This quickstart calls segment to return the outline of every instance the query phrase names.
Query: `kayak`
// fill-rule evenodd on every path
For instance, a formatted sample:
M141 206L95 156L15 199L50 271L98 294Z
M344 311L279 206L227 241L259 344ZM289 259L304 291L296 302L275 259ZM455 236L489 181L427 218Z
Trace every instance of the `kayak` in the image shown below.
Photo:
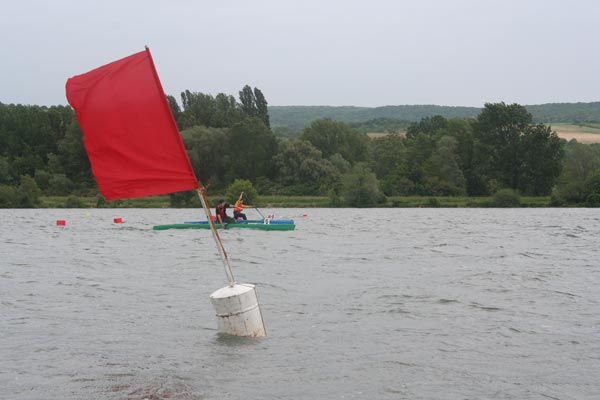
M289 224L294 225L294 220L292 219L269 219L267 223L270 224ZM236 221L236 224L265 224L265 219L259 219L255 220L240 220ZM185 224L207 224L207 221L186 221Z
M234 223L225 224L225 229L230 229L237 228L269 230L286 231L295 229L295 224L290 220L293 223L275 223L271 222L266 224L262 222L256 223L252 223L247 221ZM157 225L152 228L155 230L180 229L210 229L210 226L207 221L200 221L196 222L174 224ZM218 223L214 225L219 229L222 229L222 225Z

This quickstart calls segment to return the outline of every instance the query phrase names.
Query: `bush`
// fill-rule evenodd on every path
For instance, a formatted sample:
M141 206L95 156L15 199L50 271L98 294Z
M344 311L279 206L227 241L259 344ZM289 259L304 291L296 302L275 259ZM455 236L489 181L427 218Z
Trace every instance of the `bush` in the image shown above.
M347 205L354 207L369 207L380 203L385 202L385 197L379 189L379 183L374 173L367 167L364 164L360 163L354 167L350 173L344 175L342 179L342 195Z
M39 169L35 171L35 173L34 178L39 188L43 191L44 191L48 188L51 176L52 175L48 172L44 170L39 170Z
M97 201L96 204L96 208L105 208L109 205L108 204L106 200L103 195L98 195Z
M554 193L550 196L549 206L554 207L560 207L560 206L564 205L564 202L560 196Z
M258 197L258 193L249 180L237 179L228 187L226 194L226 198L228 202L234 203L239 197L240 193L244 192L244 204L255 204Z
M53 174L49 179L47 191L48 194L56 196L64 196L70 194L74 188L73 182L63 174Z
M279 193L280 185L277 183L272 181L265 177L259 177L255 179L254 184L255 189L262 195L273 195ZM239 192L238 195L239 197Z
M493 197L493 203L492 203L494 207L519 207L521 204L521 199L518 193L511 189L501 189L496 192Z
M17 206L21 208L32 208L40 204L39 198L41 194L41 191L33 178L27 175L21 176L20 184L17 190Z
M434 197L431 197L427 199L426 206L429 207L434 207L432 208L440 207L440 203L438 199Z
M598 169L584 181L584 195L587 202L589 203L589 198L594 195L600 195L600 169Z
M188 208L194 206L200 206L200 201L195 190L190 191L185 191L173 193L169 194L170 207L181 208Z
M587 197L586 205L589 207L600 207L600 194L592 194Z
M335 190L334 189L330 189L327 194L328 199L329 197L330 205L333 207L338 207L342 206L342 200Z
M11 186L5 185L0 185L0 208L12 208L16 207L17 199L17 192L15 188Z
M83 203L81 199L77 196L72 195L67 198L65 203L65 207L68 208L81 208L83 207Z

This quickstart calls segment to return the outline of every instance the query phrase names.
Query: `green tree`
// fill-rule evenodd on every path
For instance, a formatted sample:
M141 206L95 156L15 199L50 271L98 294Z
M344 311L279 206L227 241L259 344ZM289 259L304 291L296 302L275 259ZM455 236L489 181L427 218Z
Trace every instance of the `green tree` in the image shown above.
M230 144L231 162L229 166L229 175L231 180L238 178L243 179L254 180L259 177L264 176L270 178L274 176L274 171L272 165L272 159L276 152L277 148L276 139L268 127L260 120L256 118L250 118L242 121L230 128L228 133Z
M52 153L56 151L57 142L65 136L67 129L75 117L73 109L69 106L51 106L47 111L49 125L53 133L53 137L56 141L49 146L49 150L46 154Z
M406 167L402 169L402 166L395 171L397 175L403 176L413 183L411 185L414 191L409 194L418 195L433 195L427 189L427 174L425 164L429 159L433 153L436 147L435 135L420 132L406 140ZM401 178L399 182L403 182Z
M51 178L51 174L44 170L38 169L35 172L34 180L35 178L36 183L41 190L44 191L48 188L50 179Z
M562 150L556 135L543 125L533 125L531 115L525 107L517 104L507 105L503 103L487 103L477 119L476 132L478 143L479 163L484 170L486 176L497 181L500 185L519 190L525 193L542 194L547 194L558 177L562 155Z
M10 172L9 160L8 157L2 156L0 156L0 184L4 184L9 183L11 179Z
M180 107L176 100L174 96L167 95L167 101L168 103L174 119L178 127L178 129L182 129L183 123L183 115Z
M19 155L15 156L9 164L9 169L12 182L16 181L17 177L24 175L34 176L36 170L44 167L44 160L33 150L29 144L23 143Z
M345 201L348 205L355 207L366 207L373 206L384 201L385 197L380 193L378 181L374 173L363 163L359 163L353 167L352 171L342 178L342 194Z
M542 124L538 124L527 127L521 139L523 159L519 190L534 195L546 195L550 193L560 174L562 167L562 161L564 157L564 149L562 141L551 128Z
M219 128L210 128L202 126L195 126L180 132L193 168L198 179L204 184L210 183L217 187L223 186L226 173L231 164L230 140L227 129ZM178 197L175 201L179 201Z
M455 152L457 157L456 159L458 166L464 177L466 194L470 196L480 196L488 194L488 190L483 173L482 168L478 163L478 159L475 153L475 141L474 132L475 119L471 118L456 118L448 120L446 134L456 139L456 145Z
M558 195L563 199L569 202L583 202L586 198L586 194L585 183L587 179L600 169L600 146L596 145L587 145L574 142L566 146L566 153L564 159L562 172L558 180L557 189Z
M346 160L338 153L336 153L329 157L328 159L336 170L340 173L345 173L351 170L351 164Z
M397 134L393 134L378 138L372 139L370 143L370 150L371 158L370 167L376 175L380 179L388 175L398 167L398 166L406 164L406 149L404 143L404 138Z
M182 130L190 128L194 126L201 126L221 128L226 128L231 127L242 120L246 114L242 104L238 104L233 96L220 93L215 97L211 95L185 90L181 95L183 107L183 111L178 121L178 125ZM255 108L254 109L253 116L258 116ZM250 94L254 95L250 89Z
M249 85L245 85L239 93L240 107L242 111L246 116L251 117L256 117L258 116L256 103L256 99L251 87Z
M59 141L58 146L58 154L62 169L67 177L74 182L82 183L84 182L91 186L94 182L89 159L85 150L83 141L84 136L76 119L74 117L66 130L64 138Z
M308 142L303 140L292 139L290 140L285 140L279 143L278 153L273 158L275 168L277 171L277 181L289 188L293 186L292 190L295 194L316 195L320 193L322 188L328 188L333 178L334 180L340 170L329 160L323 159L321 152ZM347 163L338 153L331 158L343 169L348 168Z
M249 118L255 117L261 120L264 124L266 126L270 128L270 120L268 110L268 104L266 99L262 92L257 88L252 89L248 84L239 92L240 106L242 112Z
M72 192L74 188L74 184L68 177L63 174L54 174L49 178L47 192L49 195L60 196L64 196L68 195Z
M586 201L590 202L590 196L594 196L594 200L600 193L600 169L598 169L585 179L584 183L583 192L583 196L585 197Z
M243 191L244 195L243 200L245 204L255 204L257 200L258 196L258 192L254 187L251 181L243 179L237 179L227 188L226 195L226 200L233 204L239 197Z
M336 121L329 119L320 119L312 122L311 125L304 130L300 138L309 142L315 147L322 152L323 158L328 158L337 153L353 165L358 162L364 161L368 161L368 153L369 139L366 135L359 132L344 122Z
M0 156L7 157L10 165L10 182L15 184L19 181L19 177L24 174L32 176L37 168L44 168L47 161L48 154L56 152L58 140L64 135L65 125L65 120L69 120L73 114L69 107L60 106L47 108L38 106L8 105L0 104Z
M508 105L502 103L486 103L484 108L477 118L476 131L479 141L479 155L484 158L485 163L481 164L486 168L486 175L511 188L519 188L523 159L521 137L532 121L532 117L523 106L516 104Z
M184 111L182 112L181 123L183 129L199 125L202 125L208 127L215 127L218 125L216 119L216 103L214 98L210 95L197 92L192 92L188 90L181 93L182 102Z
M270 128L270 120L268 110L268 103L264 95L259 89L255 87L254 90L255 101L257 112L257 117L262 120L265 125Z
M17 206L17 190L12 186L0 184L0 208L13 208Z
M429 179L429 186L435 186L437 190L429 190L435 195L465 195L465 178L458 164L458 157L456 153L457 140L451 136L444 136L436 142L436 148L424 165L425 174Z
M230 127L242 120L242 112L234 97L219 93L215 98L215 110L216 114L215 119L215 127Z
M38 187L35 181L31 176L23 175L21 177L19 186L17 190L17 206L20 208L34 208L40 204L39 198L41 194L41 191Z
M408 139L412 139L416 138L419 134L423 134L431 137L435 137L440 131L445 131L448 126L448 120L442 116L436 114L435 116L423 118L420 122L411 124L407 129L406 136Z
M181 208L198 207L202 205L196 191L183 191L181 192L169 193L169 198L170 206L176 208Z

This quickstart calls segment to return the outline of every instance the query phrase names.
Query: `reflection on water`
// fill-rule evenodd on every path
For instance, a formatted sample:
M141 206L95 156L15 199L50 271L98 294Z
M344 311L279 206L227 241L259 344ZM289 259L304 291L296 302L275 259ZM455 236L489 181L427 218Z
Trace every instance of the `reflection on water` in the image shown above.
M260 340L219 335L208 295L225 284L226 276L209 232L197 230L152 231L151 226L200 218L199 210L100 210L0 210L3 226L0 235L0 397L14 399L275 399L362 398L390 399L539 398L596 399L600 390L596 375L600 369L599 268L600 215L594 209L332 209L296 209L268 210L283 218L295 218L298 229L289 232L234 230L221 232L237 281L256 283L269 336ZM66 219L66 227L55 226L56 219ZM113 217L123 217L124 224L113 224Z

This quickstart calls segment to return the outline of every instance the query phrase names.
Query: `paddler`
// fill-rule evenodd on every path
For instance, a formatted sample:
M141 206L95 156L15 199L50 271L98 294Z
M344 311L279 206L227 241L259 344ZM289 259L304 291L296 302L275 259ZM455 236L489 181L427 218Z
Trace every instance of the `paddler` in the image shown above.
M244 207L245 208L252 208L255 206L245 205L243 204L243 200L244 192L241 192L241 193L239 197L234 206L234 219L237 220L241 219L243 220L247 220L246 214L242 212Z
M235 219L232 218L227 215L226 210L228 208L230 208L230 204L226 203L223 199L219 200L216 206L215 211L217 220L219 221L223 228L225 227L225 223L235 223Z

